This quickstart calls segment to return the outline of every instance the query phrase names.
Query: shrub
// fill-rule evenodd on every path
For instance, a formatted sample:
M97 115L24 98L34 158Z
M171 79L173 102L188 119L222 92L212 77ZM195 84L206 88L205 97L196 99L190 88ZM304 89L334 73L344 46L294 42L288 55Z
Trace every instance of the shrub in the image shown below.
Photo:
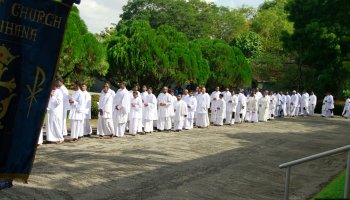
M97 119L98 117L98 113L99 111L97 102L99 101L99 95L91 95L91 111L92 119Z

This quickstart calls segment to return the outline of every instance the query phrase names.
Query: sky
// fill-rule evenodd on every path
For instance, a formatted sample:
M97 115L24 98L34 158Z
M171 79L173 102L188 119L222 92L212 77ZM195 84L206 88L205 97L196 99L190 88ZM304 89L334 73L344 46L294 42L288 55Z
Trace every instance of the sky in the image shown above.
M127 2L127 0L82 0L78 7L80 11L80 15L87 25L90 32L95 33L102 31L105 27L109 27L113 23L117 23L119 20L119 15L122 14L122 8ZM234 7L239 7L244 5L249 6L257 7L265 0L206 0L204 1L216 3L217 5L229 7L233 8Z

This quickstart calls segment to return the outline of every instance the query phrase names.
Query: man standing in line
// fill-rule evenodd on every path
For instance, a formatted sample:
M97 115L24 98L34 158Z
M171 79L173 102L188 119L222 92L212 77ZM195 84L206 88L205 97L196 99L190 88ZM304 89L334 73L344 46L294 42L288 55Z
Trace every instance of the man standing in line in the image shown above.
M91 116L91 96L89 92L87 90L87 84L83 83L82 85L81 83L81 87L82 93L83 91L85 105L83 105L85 108L85 110L83 124L83 131L81 136L80 134L80 137L87 136L91 136L92 132L92 128L90 124Z
M325 104L325 117L333 117L334 113L333 114L334 106L334 99L330 92L327 92L327 94Z
M291 97L291 117L293 117L297 116L297 112L299 101L299 97L296 92L294 89Z
M77 141L79 137L79 136L83 131L83 123L85 111L85 107L84 106L85 104L84 99L84 95L80 89L79 81L74 83L74 88L75 90L72 96L69 100L69 102L71 106L69 116L70 121L71 125L71 138L73 142Z
M221 126L223 125L223 121L226 115L226 103L224 99L223 100L224 95L223 94L219 94L219 98L216 103L216 119L214 124L217 126Z
M317 102L317 98L313 91L311 91L309 99L309 112L312 117L314 114L315 109Z
M114 133L113 123L112 119L113 111L113 100L115 93L114 91L110 89L110 84L111 83L107 82L104 84L104 88L101 93L99 99L99 104L98 102L99 107L99 111L97 129L97 134L101 137L106 136L104 135L112 136Z
M221 95L220 88L218 85L215 89L215 91L213 91L210 97L211 103L210 109L211 111L211 116L210 121L211 123L215 123L216 119L216 109L217 105L216 104L219 98L220 93Z
M286 101L286 116L288 116L288 118L291 114L291 97L288 92L285 93Z
M305 91L303 91L303 94L302 94L300 103L301 107L301 113L300 113L302 116L307 115L309 115L309 94Z
M57 84L53 86L52 91L50 95L50 98L47 109L46 128L46 141L51 142L53 142L59 144L63 143L64 140L62 131L63 111L63 95L60 89L58 89L58 84Z
M126 128L126 124L128 120L128 115L130 112L130 94L126 88L126 83L122 81L119 85L119 89L114 97L113 102L113 106L114 110L113 113L113 117L114 135L117 137L123 137L125 133ZM136 90L135 92L139 94Z
M172 124L171 118L173 113L173 101L172 97L168 92L168 87L164 87L162 93L159 94L157 99L158 107L158 115L157 128L159 132L165 131L169 132L171 130Z
M206 88L204 87L202 87L201 93L197 96L197 100L196 117L196 123L197 127L202 128L204 128L209 127L210 123L209 121L208 110L210 106L210 97L208 93L206 93Z
M188 98L184 98L185 103L186 102L188 110L188 114L184 124L184 129L187 130L193 129L194 119L195 114L197 106L197 100L193 95L193 91L191 91Z
M174 104L174 129L177 133L178 132L182 131L184 124L185 121L187 117L188 113L187 105L185 101L182 100L181 94L179 94L175 97L177 97L177 100Z
M243 94L244 90L239 90L237 95L238 99L236 114L235 121L237 123L243 123L245 118L246 113L247 101L247 97Z
M235 122L236 111L237 109L238 98L234 91L232 91L230 98L229 97L226 101L226 119L225 123L229 125L233 125Z
M153 92L152 88L149 87L148 90L148 95L144 97L143 102L143 116L144 130L146 134L148 133L152 133L153 131L153 122L158 119L157 106L157 100L155 96L152 92Z
M130 101L130 118L129 116L130 121L129 128L129 132L132 136L136 136L136 134L140 132L138 127L142 122L142 101L141 97L138 96L139 93L136 91L133 92L133 97Z
M68 111L70 108L69 97L69 93L67 89L64 84L64 82L62 78L58 78L60 79L57 79L57 83L59 87L58 87L61 91L63 95L63 117L62 132L63 136L66 136L68 134L67 129L67 124L66 119L67 121L67 115Z
M269 104L270 100L269 99L268 93L266 90L263 94L263 96L259 99L258 104L259 108L258 109L259 121L266 122L269 118Z

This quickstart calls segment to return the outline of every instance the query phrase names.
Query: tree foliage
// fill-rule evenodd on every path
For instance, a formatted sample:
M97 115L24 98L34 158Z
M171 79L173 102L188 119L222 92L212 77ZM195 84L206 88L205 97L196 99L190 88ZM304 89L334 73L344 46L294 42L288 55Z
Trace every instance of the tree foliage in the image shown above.
M349 64L350 56L350 22L348 19L350 12L350 3L346 0L333 0L335 1L319 0L306 1L298 0L290 0L285 9L289 12L289 18L294 24L295 33L287 35L284 39L285 47L291 51L296 53L300 65L310 66L317 69L317 78L313 85L327 90L331 90L340 95L344 87L349 87L350 73L350 68Z
M106 54L104 46L99 42L93 34L89 33L85 24L83 20L80 18L78 9L74 7L68 19L66 32L62 47L60 58L58 63L59 67L58 75L62 77L71 81L78 80L82 80L87 83L91 85L94 81L94 76L102 76L106 74L108 70L108 64L106 61Z

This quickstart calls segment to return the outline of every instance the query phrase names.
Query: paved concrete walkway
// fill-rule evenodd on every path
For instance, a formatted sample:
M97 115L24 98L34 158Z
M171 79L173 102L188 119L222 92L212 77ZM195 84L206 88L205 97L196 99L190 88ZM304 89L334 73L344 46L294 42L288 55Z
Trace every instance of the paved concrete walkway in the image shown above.
M272 122L253 124L248 123L234 126L213 127L180 133L155 133L145 136L115 138L111 139L85 138L77 143L66 143L62 145L45 145L38 150L31 178L28 185L16 183L14 188L0 192L0 199L76 199L80 200L93 199L118 199L187 200L210 199L215 200L282 199L283 195L285 171L276 167L281 163L349 144L350 126L350 120L338 119L326 119L318 117L309 118L279 119ZM291 199L306 199L319 190L325 182L338 173L345 165L345 153L305 164L292 169L291 186Z

